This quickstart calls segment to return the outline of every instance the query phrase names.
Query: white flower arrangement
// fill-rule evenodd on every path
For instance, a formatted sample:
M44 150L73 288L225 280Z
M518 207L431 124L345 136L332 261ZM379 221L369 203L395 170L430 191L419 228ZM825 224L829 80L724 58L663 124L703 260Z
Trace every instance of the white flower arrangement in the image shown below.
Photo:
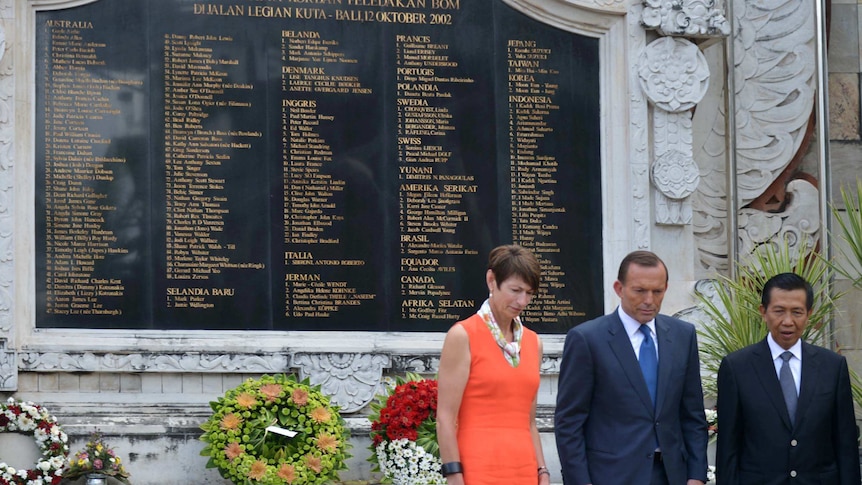
M708 438L711 443L717 439L718 428L717 421L718 412L714 409L707 408L705 411L705 416L708 426ZM716 467L713 465L709 465L707 471L707 484L714 484L716 479L715 472Z
M705 409L705 416L708 426L708 435L710 440L714 440L718 431L717 424L717 410L713 409Z
M414 441L403 438L394 440L381 442L376 448L376 453L380 470L385 477L397 485L443 485L447 483L445 478L439 471L442 464L440 459L427 452Z
M6 403L0 404L0 432L14 432L24 434L32 434L35 441L41 452L41 457L32 469L16 469L5 463L0 463L0 485L57 485L62 479L62 471L67 461L68 449L68 437L61 429L55 418L39 405L26 401L19 402L13 398L9 398Z

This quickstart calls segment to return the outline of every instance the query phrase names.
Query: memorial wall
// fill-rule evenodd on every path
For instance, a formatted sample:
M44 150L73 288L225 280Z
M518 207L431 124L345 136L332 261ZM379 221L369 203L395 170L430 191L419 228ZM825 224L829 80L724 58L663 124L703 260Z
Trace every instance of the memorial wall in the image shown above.
M487 295L484 278L488 250L511 241L533 249L543 266L543 286L524 316L531 329L556 334L603 312L602 237L598 41L542 24L496 0L356 0L197 2L182 0L105 0L82 6L36 13L36 327L50 328L439 331L474 312Z

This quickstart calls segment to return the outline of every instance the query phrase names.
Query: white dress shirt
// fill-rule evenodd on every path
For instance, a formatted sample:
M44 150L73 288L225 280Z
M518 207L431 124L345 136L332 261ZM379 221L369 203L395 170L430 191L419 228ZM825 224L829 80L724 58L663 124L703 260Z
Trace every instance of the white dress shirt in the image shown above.
M618 306L618 314L630 339L632 345L636 356L639 360L639 355L641 344L644 339L643 333L639 330L642 324L635 320L623 311L622 307ZM655 328L655 321L654 319L642 325L647 325L650 329L650 333L657 353L656 358L658 363L658 343L657 334Z

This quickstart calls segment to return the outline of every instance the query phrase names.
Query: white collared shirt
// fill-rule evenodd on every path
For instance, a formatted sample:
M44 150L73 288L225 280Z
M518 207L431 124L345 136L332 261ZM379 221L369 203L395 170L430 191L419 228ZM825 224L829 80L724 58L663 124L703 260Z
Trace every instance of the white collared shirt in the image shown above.
M786 350L791 352L794 356L787 362L790 366L796 388L797 395L799 394L801 379L801 361L802 357L801 348L801 338L789 349L785 349L775 342L770 332L767 336L767 341L771 354L775 368L776 374L780 378L780 371L783 361L780 356Z
M639 354L641 345L644 339L643 333L639 330L642 324L635 320L623 311L622 307L618 306L618 314L630 339L632 345L636 356L639 360ZM655 328L655 321L654 319L644 324L650 328L650 333L652 337L657 354L656 357L658 362L658 343L657 334Z

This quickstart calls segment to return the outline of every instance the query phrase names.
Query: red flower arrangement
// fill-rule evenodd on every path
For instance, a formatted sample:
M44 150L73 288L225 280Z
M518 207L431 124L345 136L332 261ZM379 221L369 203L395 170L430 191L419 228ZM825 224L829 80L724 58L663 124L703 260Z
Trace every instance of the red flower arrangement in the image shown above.
M417 441L421 431L424 438L430 433L436 439L437 380L423 380L411 380L398 384L386 400L386 405L379 409L378 417L372 421L371 444L375 447L385 440L393 440L405 438L411 441Z
M437 398L438 382L434 379L426 379L414 373L408 373L405 378L395 378L395 385L388 394L378 396L377 401L371 404L372 415L368 418L372 421L370 435L372 443L369 448L372 452L368 460L377 465L378 470L386 467L379 460L385 456L386 447L380 447L381 444L388 444L400 440L407 440L422 448L432 458L439 462L439 448L437 443L436 426Z

